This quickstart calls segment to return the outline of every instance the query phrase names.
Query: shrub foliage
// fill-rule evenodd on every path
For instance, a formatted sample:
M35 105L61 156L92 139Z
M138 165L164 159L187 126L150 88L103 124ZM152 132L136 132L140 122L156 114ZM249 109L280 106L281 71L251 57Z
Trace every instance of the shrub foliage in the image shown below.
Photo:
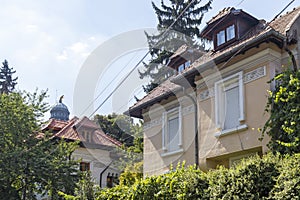
M288 68L281 73L276 76L273 81L277 83L274 91L270 92L270 96L269 96L266 110L270 115L270 116L264 127L263 132L271 136L271 140L268 145L270 149L274 152L279 152L283 154L287 154L300 153L300 125L299 127L300 115L300 70L294 71Z
M192 166L187 168L180 166L175 170L167 174L157 176L153 176L138 180L132 186L124 185L119 185L113 188L101 190L96 199L100 200L109 199L130 199L134 200L171 199L179 199L183 200L188 199L214 200L221 199L231 200L246 199L258 200L263 199L273 200L282 199L300 199L300 155L298 154L287 156L283 156L279 154L275 155L271 153L262 157L254 156L241 161L240 163L229 169L222 167L210 171L206 173Z

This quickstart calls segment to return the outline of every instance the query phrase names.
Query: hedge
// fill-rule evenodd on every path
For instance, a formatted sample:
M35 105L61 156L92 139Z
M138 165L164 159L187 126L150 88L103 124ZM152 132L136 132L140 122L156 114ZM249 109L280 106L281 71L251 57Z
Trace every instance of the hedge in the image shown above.
M228 200L249 199L257 200L264 199L272 200L283 199L300 199L300 154L288 156L274 155L270 153L262 157L256 156L242 160L240 163L229 169L222 167L205 173L193 166L185 168L183 164L175 170L167 174L149 177L136 181L132 186L120 185L113 188L100 191L97 198L98 200L115 199L147 200L160 199L179 199L183 200L188 199L195 200L193 199L209 200L224 199Z

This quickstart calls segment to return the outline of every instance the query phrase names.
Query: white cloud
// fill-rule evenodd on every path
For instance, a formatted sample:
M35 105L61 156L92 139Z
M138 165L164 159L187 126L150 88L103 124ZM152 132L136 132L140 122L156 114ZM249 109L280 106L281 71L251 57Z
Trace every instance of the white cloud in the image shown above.
M66 50L62 50L64 51L60 54L56 56L56 59L59 61L63 60L67 60L68 59L68 55Z
M81 42L77 42L73 44L68 48L76 54L81 54L86 51L86 50L88 46L88 44Z

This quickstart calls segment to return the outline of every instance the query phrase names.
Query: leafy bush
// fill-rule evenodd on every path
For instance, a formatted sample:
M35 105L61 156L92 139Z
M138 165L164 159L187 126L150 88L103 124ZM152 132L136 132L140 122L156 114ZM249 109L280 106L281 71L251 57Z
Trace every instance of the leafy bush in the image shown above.
M274 197L271 199L278 199L287 200L296 199L300 199L300 156L298 153L297 155L291 156L286 156L281 163L281 171L280 175L279 175L275 186L271 192L270 196Z
M133 185L122 184L110 189L103 189L95 195L97 200L118 199L145 200L162 199L169 199L192 200L196 199L207 200L241 200L248 199L257 200L300 199L300 155L290 155L284 156L270 153L261 157L255 156L243 160L230 169L222 167L210 171L206 173L192 166L185 168L184 165L176 167L177 169L166 174L148 177L144 179L137 179Z
M276 178L279 174L277 167L278 160L279 160L278 156L268 155L261 159L258 155L251 158L242 160L239 164L230 169L222 167L208 173L209 185L210 199L263 199L269 196L269 192L271 191L274 186L276 182Z
M159 199L203 199L207 195L206 190L208 187L208 182L204 173L198 169L192 166L186 169L185 169L183 164L182 167L178 166L176 170L167 174L162 175L158 176L152 176L138 181L130 187L126 186L118 186L114 188L110 189L103 190L100 195L98 199L142 199L146 200Z
M274 152L279 152L283 154L287 154L300 153L300 125L299 127L300 115L300 70L294 71L287 69L273 79L278 83L274 91L270 93L267 104L266 111L269 112L270 116L264 127L263 132L268 134L271 138L269 144L269 148Z

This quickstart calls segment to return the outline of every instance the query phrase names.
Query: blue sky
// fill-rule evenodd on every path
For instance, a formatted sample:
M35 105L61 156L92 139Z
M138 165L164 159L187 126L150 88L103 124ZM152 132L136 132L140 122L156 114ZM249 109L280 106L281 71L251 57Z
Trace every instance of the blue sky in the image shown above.
M148 28L155 28L157 23L155 14L151 6L151 1L141 0L118 1L114 0L107 1L91 0L47 0L43 1L33 0L1 0L0 15L0 60L8 59L9 65L17 71L18 81L18 89L32 91L36 88L43 89L49 89L50 96L47 100L51 105L55 104L57 98L61 95L65 95L64 101L69 107L71 114L81 115L81 112L73 113L73 94L79 73L89 55L106 41L130 31ZM215 0L212 5L212 9L205 16L203 24L225 7L233 6L242 9L260 19L270 20L286 6L291 1L275 0L243 0L239 1L229 0L224 1ZM94 98L98 95L119 70L125 67L127 69L121 73L121 77L125 75L145 53L146 47L135 51L131 51L112 60L105 73L100 76L95 89ZM132 91L128 92L126 98L121 98L124 87L112 101L108 101L97 113L123 112L130 103L132 94L139 91L142 83L138 83ZM106 90L92 106L92 110L98 106L121 78L118 78L111 87ZM300 0L296 0L287 10L300 5ZM103 59L102 55L96 55L99 60ZM158 3L161 1L153 1Z

